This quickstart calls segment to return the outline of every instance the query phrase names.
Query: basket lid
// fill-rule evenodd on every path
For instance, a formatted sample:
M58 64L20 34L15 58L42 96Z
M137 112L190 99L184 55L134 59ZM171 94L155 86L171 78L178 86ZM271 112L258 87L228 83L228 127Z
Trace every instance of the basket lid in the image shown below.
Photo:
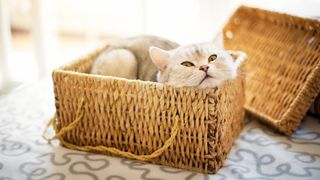
M223 32L224 36L224 45L226 49L241 50L247 53L248 58L245 64L246 74L246 98L245 107L248 112L259 117L260 120L266 122L280 131L288 135L292 134L298 126L315 98L320 91L320 21L292 16L249 7L242 6L238 8L224 28Z

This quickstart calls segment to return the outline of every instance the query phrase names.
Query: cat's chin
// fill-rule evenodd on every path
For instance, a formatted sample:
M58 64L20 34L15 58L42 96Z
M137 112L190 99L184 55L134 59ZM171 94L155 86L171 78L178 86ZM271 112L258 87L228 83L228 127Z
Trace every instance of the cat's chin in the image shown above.
M210 76L207 76L200 82L199 87L202 88L212 88L217 87L220 83L221 82L216 79Z
M214 78L208 75L206 75L200 83L200 84L207 83L213 80Z

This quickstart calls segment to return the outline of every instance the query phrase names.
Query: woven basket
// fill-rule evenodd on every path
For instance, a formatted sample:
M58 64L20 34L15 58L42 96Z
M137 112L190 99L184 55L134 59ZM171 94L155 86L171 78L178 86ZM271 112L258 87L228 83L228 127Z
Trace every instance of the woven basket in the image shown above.
M105 47L71 64L53 71L56 112L56 116L51 122L57 134L49 140L58 139L63 146L73 149L96 152L148 161L154 163L207 173L214 173L221 167L225 158L242 127L244 116L244 78L240 77L234 80L227 81L218 87L213 89L177 88L159 83L125 79L88 74L92 64L100 52L109 47Z
M290 135L300 123L315 98L320 91L320 22L316 20L307 19L242 6L234 14L224 29L224 43L226 49L234 49L241 50L247 53L248 59L245 63L245 67L247 71L246 80L246 95L245 108L252 114L257 116L283 133Z

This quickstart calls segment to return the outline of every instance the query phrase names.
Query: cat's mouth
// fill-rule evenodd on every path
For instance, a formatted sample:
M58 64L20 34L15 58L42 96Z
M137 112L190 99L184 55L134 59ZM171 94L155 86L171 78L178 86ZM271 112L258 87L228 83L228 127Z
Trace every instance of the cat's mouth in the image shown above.
M203 78L199 84L203 83L204 81L210 78L214 78L213 77L208 75L207 73L204 78Z

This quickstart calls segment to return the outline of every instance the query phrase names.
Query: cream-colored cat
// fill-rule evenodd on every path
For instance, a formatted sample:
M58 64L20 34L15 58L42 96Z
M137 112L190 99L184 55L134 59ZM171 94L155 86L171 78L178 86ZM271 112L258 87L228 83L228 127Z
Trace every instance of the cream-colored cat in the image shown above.
M108 50L99 56L93 65L91 73L98 74L116 76L131 79L138 79L152 81L157 81L179 87L197 87L204 88L217 86L226 80L237 78L237 70L240 65L246 58L245 53L238 51L226 51L216 47L210 43L196 44L178 47L178 44L165 39L153 36L139 36L114 43Z

